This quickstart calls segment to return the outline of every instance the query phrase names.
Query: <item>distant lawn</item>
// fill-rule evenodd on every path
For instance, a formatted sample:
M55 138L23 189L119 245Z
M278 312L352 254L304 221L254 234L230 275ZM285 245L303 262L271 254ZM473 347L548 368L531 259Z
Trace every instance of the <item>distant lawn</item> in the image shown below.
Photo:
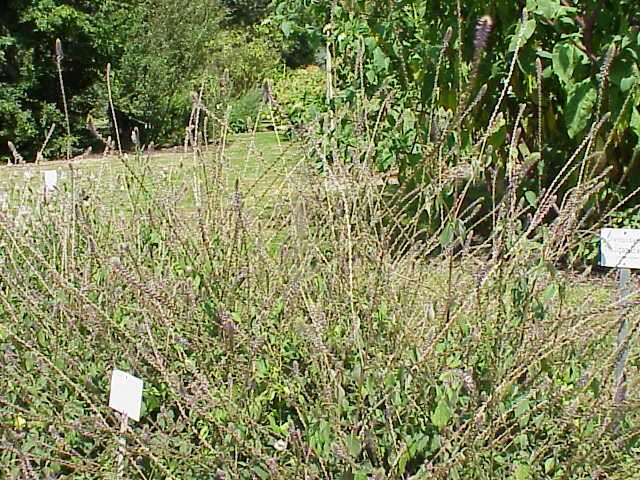
M169 200L166 204L177 205L183 213L193 212L203 188L197 169L206 168L209 176L214 177L219 167L219 181L223 182L229 205L234 194L236 180L245 206L277 215L278 204L290 200L302 183L291 178L300 174L298 170L302 158L298 152L298 146L273 132L259 132L255 134L238 134L230 136L225 145L212 145L204 151L202 161L192 152L185 152L179 147L147 154L128 154L122 159L115 155L104 157L97 155L73 162L73 168L76 173L76 185L72 188L70 167L66 161L54 161L36 165L32 164L0 167L0 213L7 208L15 213L24 207L31 207L44 197L42 171L58 170L60 192L70 192L74 189L79 196L99 196L105 209L114 213L132 213L135 204L141 211L153 207L140 188L127 189L127 182L141 182L150 194L149 198ZM598 280L589 277L581 279L586 283L577 283L568 294L568 306L574 307L592 308L614 301L617 294L616 283L612 278ZM441 272L434 277L433 287L442 288L446 283L446 274ZM272 242L278 246L287 236L287 232L273 232ZM459 280L470 280L468 274L476 268L468 264L469 270Z
M122 159L116 155L104 156L95 155L73 162L71 168L66 161L52 161L36 165L32 164L0 167L0 210L7 204L16 208L44 195L43 170L57 170L59 179L58 188L62 191L75 191L83 195L98 195L115 208L123 207L137 200L129 197L127 182L139 182L149 191L168 190L182 208L193 209L201 186L194 169L206 168L211 176L218 175L217 180L223 182L232 194L237 179L241 194L255 202L263 203L285 184L296 164L295 145L273 132L259 132L255 134L239 134L230 136L225 144L210 145L200 158L192 152L185 152L179 147L147 154L128 153ZM72 168L75 173L75 186L71 181Z

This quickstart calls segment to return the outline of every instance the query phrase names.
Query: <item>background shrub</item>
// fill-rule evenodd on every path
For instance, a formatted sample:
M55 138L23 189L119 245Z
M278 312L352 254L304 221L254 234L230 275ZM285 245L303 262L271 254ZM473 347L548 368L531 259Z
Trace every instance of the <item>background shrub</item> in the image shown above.
M325 86L325 75L321 68L312 64L304 68L289 70L274 80L273 95L279 106L279 114L285 117L281 120L290 124L294 127L301 127L316 119L326 109Z
M261 89L251 89L235 101L230 108L229 117L229 125L233 132L246 132L254 126L262 110L263 94Z

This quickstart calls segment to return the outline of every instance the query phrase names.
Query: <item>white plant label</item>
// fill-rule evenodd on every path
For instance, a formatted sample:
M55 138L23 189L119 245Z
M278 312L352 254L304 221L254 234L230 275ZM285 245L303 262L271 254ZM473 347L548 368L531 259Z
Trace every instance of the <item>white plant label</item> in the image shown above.
M54 192L57 188L58 176L58 172L55 170L43 170L44 185L45 191L48 193Z
M119 412L136 421L139 421L142 401L143 382L142 380L123 371L114 369L111 378L111 385L109 403L110 407Z
M607 267L629 268L640 269L640 229L621 229L605 228L601 230L600 265Z

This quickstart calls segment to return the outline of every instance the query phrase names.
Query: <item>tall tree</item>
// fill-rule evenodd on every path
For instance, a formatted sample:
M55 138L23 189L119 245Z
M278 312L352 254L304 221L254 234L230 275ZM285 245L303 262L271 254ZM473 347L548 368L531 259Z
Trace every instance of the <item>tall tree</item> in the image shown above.
M0 10L0 158L10 158L9 141L26 157L33 158L53 123L57 126L44 156L59 156L70 142L75 152L93 141L85 125L88 115L107 117L107 98L105 90L105 73L107 64L112 63L113 98L121 119L151 124L150 138L165 137L185 127L184 117L188 114L190 83L207 65L207 44L214 36L225 13L218 1L160 0L13 0ZM58 63L62 72L71 128L71 139L66 136L66 122L58 73ZM56 54L56 38L61 40L62 56Z
M24 155L30 157L39 149L53 123L57 126L45 152L51 156L60 155L68 143L75 149L83 148L90 140L85 125L87 114L95 107L106 64L123 53L132 6L139 2L132 0L15 0L9 2L0 12L0 157L9 156L7 142L12 141ZM62 72L71 129L71 138L67 138L61 87L59 80L58 69ZM56 39L60 39L61 51L56 53Z
M128 25L121 54L113 59L114 102L118 110L123 112L123 120L128 120L130 127L139 124L148 125L147 140L170 142L179 141L187 124L191 101L191 92L198 89L198 84L209 63L210 44L220 30L220 24L224 16L224 10L218 1L168 0L155 1L141 0L128 13Z

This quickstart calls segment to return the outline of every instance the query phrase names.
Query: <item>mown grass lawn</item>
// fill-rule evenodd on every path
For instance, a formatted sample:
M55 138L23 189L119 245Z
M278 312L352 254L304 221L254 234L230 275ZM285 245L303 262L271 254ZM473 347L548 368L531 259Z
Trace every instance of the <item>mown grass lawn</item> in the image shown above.
M256 201L268 197L282 185L295 169L296 161L295 153L296 145L273 132L258 132L254 134L239 134L229 137L224 144L211 145L203 149L201 157L180 147L149 153L129 153L121 157L114 155L107 156L95 155L69 163L65 161L53 161L40 164L12 165L0 167L0 205L18 207L32 197L44 194L43 171L54 170L58 172L58 189L62 191L74 190L82 195L99 195L105 202L122 208L136 199L128 198L127 181L134 181L150 190L171 188L179 206L188 209L192 208L196 202L200 186L195 179L195 169L208 168L211 176L218 175L217 181L222 181L232 193L237 182L242 194ZM72 173L75 185L71 183Z

